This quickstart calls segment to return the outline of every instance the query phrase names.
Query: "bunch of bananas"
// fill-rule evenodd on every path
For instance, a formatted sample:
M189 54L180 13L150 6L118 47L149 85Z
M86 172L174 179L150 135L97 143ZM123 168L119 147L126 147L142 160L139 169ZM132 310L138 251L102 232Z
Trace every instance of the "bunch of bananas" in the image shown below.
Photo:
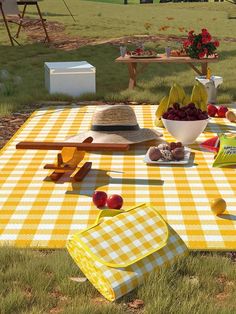
M203 111L207 111L207 101L208 97L207 92L205 88L201 83L197 82L193 87L192 92L190 97L186 95L184 90L181 86L176 83L174 83L170 90L169 95L162 98L159 104L158 108L156 112L156 116L155 125L158 127L163 127L163 125L161 119L162 115L167 111L169 107L172 107L174 103L179 103L181 107L187 105L191 102L195 104L195 106Z

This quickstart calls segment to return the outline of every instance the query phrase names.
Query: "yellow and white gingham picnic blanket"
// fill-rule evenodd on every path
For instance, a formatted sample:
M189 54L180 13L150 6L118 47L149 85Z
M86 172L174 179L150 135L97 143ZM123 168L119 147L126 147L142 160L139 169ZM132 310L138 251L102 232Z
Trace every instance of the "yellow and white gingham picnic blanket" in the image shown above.
M157 269L167 264L170 265L174 263L178 257L185 255L188 252L186 246L176 232L167 225L156 209L148 204L142 204L122 213L116 210L112 211L115 216L104 219L104 215L110 210L103 210L103 218L99 217L94 226L72 236L67 245L68 250L72 257L86 276L91 282L108 300L112 301L122 296L135 288L152 270Z
M96 224L92 229L90 228L80 233L79 238L81 243L88 248L89 246L91 252L94 256L102 258L103 262L108 266L115 267L126 267L132 262L139 260L146 255L156 251L165 245L168 238L168 231L166 223L162 219L157 212L150 207L143 205L145 206L139 206L134 209L121 213L114 211L119 215L100 224Z
M54 248L65 247L68 236L86 228L94 223L99 211L91 202L91 195L95 189L103 190L110 194L121 194L124 199L124 209L145 202L155 205L162 216L178 233L190 249L199 249L236 250L236 169L212 168L214 154L210 152L203 152L198 145L193 146L194 162L186 166L148 166L143 162L143 158L148 148L145 144L139 145L134 150L102 154L98 153L86 154L85 161L93 161L92 169L83 181L72 185L68 183L56 183L44 181L49 172L42 167L47 163L52 163L58 151L28 150L16 150L15 145L21 141L62 141L67 137L88 130L95 107L91 106L72 106L68 107L53 107L36 111L4 148L0 154L0 243L28 247L38 247ZM206 132L199 137L198 141L201 142L213 136L218 132L235 132L235 125L230 123L225 119L212 119ZM136 113L140 126L152 128L155 117L156 106L142 105L133 107ZM227 213L220 217L215 216L210 212L209 201L220 194L227 202ZM163 136L168 142L172 139L165 131Z

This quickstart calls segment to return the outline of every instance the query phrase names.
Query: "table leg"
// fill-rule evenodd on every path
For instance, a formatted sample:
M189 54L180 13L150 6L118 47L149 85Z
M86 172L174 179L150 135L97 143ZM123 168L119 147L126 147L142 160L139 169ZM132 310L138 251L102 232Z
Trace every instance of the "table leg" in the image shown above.
M16 35L16 38L20 37L19 36L20 31L22 26L25 13L27 5L28 4L25 4L23 10L23 11L20 17L20 21Z
M40 10L38 3L36 3L36 6L38 13L39 16L44 30L46 36L45 41L50 42L50 41L46 27L45 23Z
M207 63L202 63L201 66L202 71L202 75L207 75L207 73L208 63L206 62Z
M8 36L12 46L14 46L13 38L12 38L8 24L7 20L5 16L5 14L2 7L2 3L0 1L0 8L1 14L3 18L4 23L8 34Z
M203 75L201 71L195 66L191 63L188 63L189 66L199 75Z
M133 89L136 85L137 69L137 63L128 63L129 77L130 77L129 80L129 89Z

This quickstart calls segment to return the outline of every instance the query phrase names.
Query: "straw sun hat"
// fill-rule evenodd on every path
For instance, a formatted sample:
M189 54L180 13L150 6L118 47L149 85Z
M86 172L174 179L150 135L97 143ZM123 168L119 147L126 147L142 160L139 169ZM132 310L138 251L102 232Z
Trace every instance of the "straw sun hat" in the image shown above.
M134 110L130 106L122 104L115 105L106 105L98 106L93 114L91 126L90 130L86 132L67 138L67 141L80 142L84 140L88 137L93 137L93 143L125 143L129 144L142 142L147 141L154 140L162 136L162 133L151 129L145 128L140 128L138 124L136 116Z

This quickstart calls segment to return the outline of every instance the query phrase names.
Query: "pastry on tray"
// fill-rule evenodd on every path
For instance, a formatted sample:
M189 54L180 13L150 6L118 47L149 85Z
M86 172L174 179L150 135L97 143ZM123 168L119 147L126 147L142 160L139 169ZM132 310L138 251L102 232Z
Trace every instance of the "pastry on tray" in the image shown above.
M184 158L184 148L182 144L183 143L178 142L178 143L171 142L170 144L168 143L164 144L160 144L156 147L150 147L148 153L150 160L155 161L159 160L160 159L167 161L178 160L176 161L183 160Z
M157 55L156 51L149 49L145 49L147 50L140 48L138 48L133 51L127 51L127 56L135 58L147 58L158 57L158 53Z
M172 50L171 52L171 56L174 57L184 57L188 56L185 50L183 49L175 49L177 50Z
M172 165L179 164L186 164L190 162L190 157L191 149L184 147L182 143L180 142L175 142L167 143L168 142L160 144L157 146L151 146L148 150L144 158L144 162L148 164L168 164Z

